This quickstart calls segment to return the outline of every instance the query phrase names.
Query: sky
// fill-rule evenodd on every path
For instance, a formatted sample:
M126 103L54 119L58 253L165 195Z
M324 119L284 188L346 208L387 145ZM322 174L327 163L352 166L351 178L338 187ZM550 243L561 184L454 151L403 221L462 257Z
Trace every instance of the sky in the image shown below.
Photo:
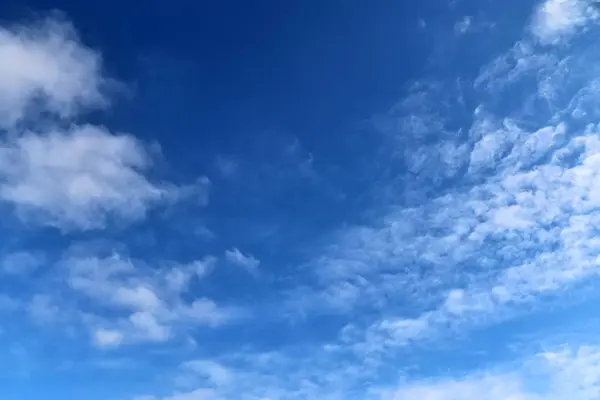
M551 400L595 400L600 398L600 237L600 51L595 37L600 33L600 8L590 0L431 0L422 2L382 0L201 1L85 2L70 0L0 0L0 387L0 400Z

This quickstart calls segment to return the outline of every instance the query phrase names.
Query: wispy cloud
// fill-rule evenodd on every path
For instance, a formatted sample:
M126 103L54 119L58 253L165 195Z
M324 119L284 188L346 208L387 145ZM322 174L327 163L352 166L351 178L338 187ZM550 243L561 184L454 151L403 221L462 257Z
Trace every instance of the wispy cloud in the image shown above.
M214 261L210 258L188 264L165 266L154 272L143 263L116 254L105 258L94 256L75 256L65 258L60 264L66 272L68 287L92 301L92 308L86 311L96 316L88 322L94 342L102 346L117 345L125 342L140 341L162 342L167 340L177 333L178 327L193 326L201 326L216 327L240 315L239 311L231 307L221 307L209 299L201 297L195 297L189 301L184 300L183 295L187 292L192 278L203 279ZM117 318L109 319L102 317L101 309L111 309L121 315Z
M473 18L470 16L464 16L460 21L455 24L454 29L456 34L464 34L468 32L471 28L473 23Z
M561 46L539 48L525 33L523 39L496 60L484 67L470 88L463 84L457 90L455 83L418 85L410 96L377 122L377 127L389 138L402 144L400 160L407 167L389 185L388 191L397 195L386 201L382 217L370 225L345 228L335 233L309 265L315 272L318 284L306 292L292 292L297 296L304 296L306 301L292 300L294 306L303 305L313 312L362 313L385 314L365 328L353 344L366 349L409 345L416 340L433 337L448 330L465 330L506 318L529 308L524 307L564 293L579 283L596 278L600 273L595 228L599 220L596 184L600 146L597 124L590 114L583 113L581 104L596 104L591 89L596 86L595 73L587 67L598 59L597 52L568 52ZM449 101L439 86L480 98L468 115L464 113L467 106L462 96ZM530 90L524 101L498 105L497 96L509 96L512 90L523 90L523 85ZM591 28L594 20L590 19L578 28ZM536 13L555 6L542 3Z
M263 354L255 357L250 365L241 372L233 373L224 365L210 361L202 361L199 372L210 379L194 391L176 393L159 399L186 398L196 399L197 393L208 394L217 399L234 397L242 399L299 399L316 398L333 399L356 398L379 400L425 399L430 400L474 400L484 398L494 400L558 400L567 397L577 400L591 400L597 398L600 388L600 350L593 346L565 347L526 356L512 364L498 365L491 369L463 374L450 374L429 379L411 379L407 377L399 378L397 385L381 385L371 384L369 390L356 396L338 385L342 382L346 383L352 373L350 368L343 368L326 371L321 370L322 365L316 363L312 369L291 369L282 356ZM213 381L209 372L217 370L227 378ZM285 370L266 370L277 365L284 366ZM291 374L293 381L286 380L286 374ZM192 361L183 368L189 368L196 361Z
M374 124L385 144L377 163L392 165L381 179L374 179L374 200L369 222L342 227L321 238L309 262L273 283L291 286L281 303L277 286L270 295L279 317L293 307L301 308L311 330L321 323L322 313L335 313L307 343L287 343L273 352L236 344L216 355L206 345L183 360L169 349L175 387L136 400L277 399L385 399L464 400L486 398L493 400L596 399L600 394L600 351L594 347L568 347L531 356L515 364L419 380L394 364L392 373L383 373L383 360L426 339L439 339L505 320L565 294L582 282L595 283L600 271L600 250L596 227L600 222L600 145L596 93L598 52L572 53L565 50L575 36L593 28L597 12L588 1L550 0L540 3L522 37L511 49L482 67L478 77L422 82L411 87L409 95ZM153 178L153 161L160 155L132 135L111 133L104 127L76 124L76 116L88 107L107 105L99 56L79 43L70 26L48 21L32 29L0 30L0 53L48 66L47 70L0 67L0 88L9 87L0 98L7 111L0 119L6 133L0 141L0 199L14 207L23 221L57 227L63 232L96 231L115 222L142 220L153 207L193 198L205 205L210 181L205 178L182 184ZM157 345L216 329L247 315L226 295L203 290L218 260L197 253L186 261L146 260L138 253L130 257L125 245L108 255L85 244L59 254L58 261L25 252L6 255L0 264L3 273L23 273L48 264L38 281L47 286L18 300L5 298L40 325L75 325L85 331L94 347L116 350L130 344ZM269 168L279 183L293 176L314 177L313 157L295 142L276 163L295 171L294 175ZM228 242L223 261L255 273L261 260ZM276 322L257 319L248 331L287 332L289 320L273 318ZM242 168L225 164L218 166L225 177L241 174ZM30 111L35 105L53 116L39 122ZM464 20L457 32L469 30L471 20Z
M600 354L597 348L584 346L579 348L572 349L566 348L550 352L539 353L529 360L524 360L522 366L515 371L482 373L475 375L431 381L411 383L383 394L382 399L398 399L421 398L435 400L465 400L485 398L502 400L509 399L523 400L562 399L567 397L578 400L589 400L597 398L600 391Z
M243 254L240 250L236 248L229 249L225 253L225 259L230 263L236 265L245 269L249 271L255 271L258 267L260 265L260 261L251 255L247 255Z
M16 275L28 274L43 264L44 260L43 254L22 251L6 253L0 260L0 271L7 274Z

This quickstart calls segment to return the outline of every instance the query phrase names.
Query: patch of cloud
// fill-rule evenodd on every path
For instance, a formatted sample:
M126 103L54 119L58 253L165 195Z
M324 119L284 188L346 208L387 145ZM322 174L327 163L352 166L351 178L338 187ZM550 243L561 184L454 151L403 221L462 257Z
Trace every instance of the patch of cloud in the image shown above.
M43 255L36 253L20 251L5 254L0 260L0 271L10 275L20 275L27 274L38 268L44 263L45 259Z
M102 76L100 55L81 44L73 28L69 23L55 19L46 19L32 25L14 26L8 29L0 27L0 57L3 61L0 67L0 128L9 128L40 109L46 110L65 118L73 116L87 107L106 106L107 100L102 91L107 82ZM32 107L36 101L40 104L36 107Z
M598 19L599 15L593 1L581 0L544 0L537 8L535 12L531 28L534 35L544 44L555 44L564 39L567 39L585 27L589 23Z
M48 324L56 322L62 317L61 310L50 295L44 294L37 294L33 296L27 308L27 311L33 321L42 324Z
M414 399L437 400L477 400L483 398L493 400L557 400L567 398L578 400L591 400L597 398L600 388L600 349L593 346L564 346L548 351L527 355L509 364L498 365L490 369L475 370L464 374L441 374L424 379L416 379L405 376L399 379L396 385L378 385L376 378L367 377L369 366L359 370L354 367L331 368L334 364L323 363L323 355L329 351L323 349L317 355L302 357L268 353L229 358L225 363L202 360L198 365L196 359L182 365L184 371L196 370L213 382L199 384L200 388L189 392L178 392L172 396L194 396L199 391L210 390L210 395L216 398L229 398L233 395L241 399L273 399L282 398L298 400L313 398L334 399L355 398L346 386L349 379L369 379L368 390L359 393L360 398L376 400L397 400ZM239 365L241 361L245 368L232 375L230 364ZM216 379L210 377L217 369L221 375L225 371L225 379ZM167 396L156 399L172 399Z
M229 249L231 250L226 250L225 254L225 258L228 262L232 264L243 268L249 271L256 271L261 262L252 255L247 255L243 254L240 250L236 248Z
M577 113L585 102L587 110L597 103L591 89L596 85L596 72L589 68L598 60L597 52L550 53L525 38L484 68L474 83L476 92L483 86L495 96L522 98L523 92L529 95L528 101L498 104L495 98L482 97L465 118L466 102L445 100L443 84L420 84L384 118L377 121L378 129L399 143L401 158L410 174L401 173L389 186L396 197L387 201L382 217L366 226L347 227L335 233L308 266L314 269L317 280L300 300L294 299L292 307L302 306L314 312L372 312L385 315L367 327L352 344L369 349L391 346L404 346L449 330L465 330L525 312L533 305L564 294L583 282L593 282L600 272L595 229L600 217L595 186L600 145L597 138L600 129L591 114ZM547 107L548 91L541 87L549 88L552 94L552 107ZM404 197L406 192L417 193L411 200ZM447 84L448 92L456 86Z
M67 131L53 131L42 134L29 133L13 138L6 138L0 145L0 199L13 204L24 219L38 221L65 229L87 229L102 228L110 217L126 221L143 218L150 207L158 203L174 201L194 195L206 196L207 187L204 180L193 186L178 186L152 182L143 175L151 165L150 157L143 144L131 136L116 136L99 127L87 125L74 127Z
M23 303L19 300L8 295L4 294L0 294L0 311L5 312L10 312L15 311L21 308L22 304Z
M483 398L491 400L541 400L542 398L534 394L526 393L523 382L513 376L491 375L492 376L474 377L467 377L463 379L451 380L426 383L420 383L408 385L395 391L386 392L380 396L381 400L394 400L415 399L438 400L477 400Z
M91 256L71 256L64 259L61 264L67 275L67 282L70 289L92 301L92 308L87 311L96 317L90 319L87 324L92 333L93 342L102 347L109 347L138 341L163 342L170 339L177 334L179 327L200 326L217 327L239 316L240 312L232 307L221 307L211 300L203 297L196 297L190 300L184 300L184 294L189 297L188 289L192 278L203 279L215 261L210 258L186 264L164 266L154 272L143 263L116 254L106 258ZM101 310L112 310L119 316L111 319L103 318Z
M516 371L506 373L498 372L479 373L468 376L431 381L403 384L398 389L385 392L381 395L381 399L394 400L418 398L434 400L473 400L481 398L503 400L509 399L520 400L557 400L567 398L578 400L591 400L597 398L600 393L600 353L597 348L584 346L576 349L565 348L552 352L547 352L538 354L529 360L525 360L520 368Z
M99 329L93 332L93 342L96 346L101 348L112 347L117 347L121 345L123 341L123 335L120 331L116 330L104 329Z
M460 21L455 24L454 29L455 33L458 34L464 34L468 32L472 27L473 23L473 18L470 16L464 16Z
M215 165L217 169L221 176L225 178L233 178L238 172L240 167L239 163L232 157L220 156L215 160Z
M152 164L151 153L142 142L129 135L110 133L105 127L72 123L88 108L109 105L103 90L110 80L103 75L100 56L80 42L72 26L66 22L56 19L47 19L31 25L0 29L0 57L5 61L0 68L0 126L5 132L0 141L0 200L13 205L24 220L55 226L65 230L85 230L103 228L111 219L125 222L143 218L152 206L184 200L192 200L203 206L208 202L208 178L200 178L195 183L181 185L165 182L155 182L148 177Z
M211 360L192 360L186 362L182 365L182 369L188 374L192 373L199 376L201 378L209 381L213 385L219 387L230 384L234 376L232 371L219 363Z

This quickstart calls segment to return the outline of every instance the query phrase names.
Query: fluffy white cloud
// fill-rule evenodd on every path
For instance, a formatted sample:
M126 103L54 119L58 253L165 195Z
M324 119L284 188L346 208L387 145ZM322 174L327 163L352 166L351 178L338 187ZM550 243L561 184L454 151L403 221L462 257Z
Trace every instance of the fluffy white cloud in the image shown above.
M101 73L101 60L98 54L82 45L70 24L53 19L48 19L33 25L23 26L14 26L10 29L0 28L0 57L3 61L0 66L0 128L13 128L17 122L41 109L55 113L62 117L71 117L85 107L104 105L106 100L102 93L102 89L106 82Z
M562 39L567 38L575 33L580 29L584 28L589 22L598 18L597 9L587 0L545 0L537 8L532 26L532 32L544 43L556 43Z
M144 217L149 208L159 203L194 198L198 204L206 204L209 181L204 177L189 186L153 181L148 177L152 164L151 154L142 142L129 135L116 135L99 126L71 124L68 128L63 128L85 108L108 104L101 92L107 81L102 74L100 56L80 43L71 25L53 20L45 20L32 27L16 26L9 30L0 28L0 59L4 60L0 68L0 129L4 127L4 134L0 139L0 199L14 205L21 218L56 226L62 229L88 229L104 227L109 220L125 222ZM56 116L64 118L61 124L53 122ZM40 119L49 114L49 121Z
M73 127L68 132L56 131L40 134L29 133L13 138L7 138L0 143L0 199L13 204L24 218L37 220L64 228L77 228L86 229L102 227L109 216L119 219L130 220L143 217L150 206L170 195L170 188L151 183L142 173L150 166L150 161L142 144L131 136L115 136L100 128L91 126Z

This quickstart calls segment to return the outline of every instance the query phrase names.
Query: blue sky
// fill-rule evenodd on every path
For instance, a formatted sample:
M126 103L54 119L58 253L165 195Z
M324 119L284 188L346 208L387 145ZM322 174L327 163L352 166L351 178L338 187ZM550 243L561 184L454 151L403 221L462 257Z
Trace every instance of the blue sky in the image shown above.
M300 400L304 399L443 400L588 400L600 398L599 286L600 260L600 130L599 121L600 51L596 47L600 8L585 0L403 2L383 0L370 1L148 2L142 7L132 2L39 1L0 1L0 235L0 400Z

